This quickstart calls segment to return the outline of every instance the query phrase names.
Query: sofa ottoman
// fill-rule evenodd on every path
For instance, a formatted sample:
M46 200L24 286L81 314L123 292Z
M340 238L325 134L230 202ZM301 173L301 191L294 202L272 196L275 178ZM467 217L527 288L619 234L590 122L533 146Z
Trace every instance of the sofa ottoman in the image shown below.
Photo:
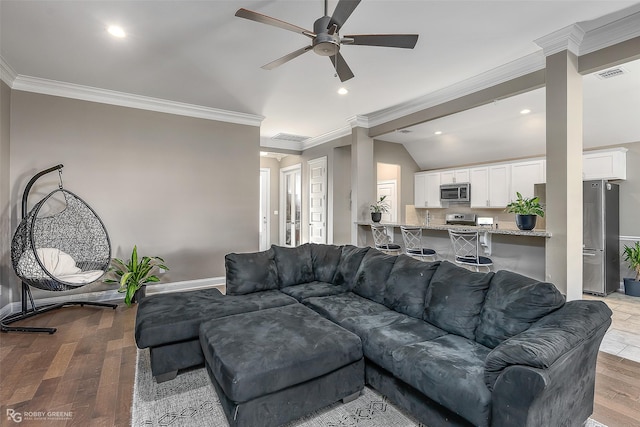
M286 306L210 320L200 325L200 340L207 370L220 399L230 426L278 426L305 415L342 399L346 400L359 395L364 386L364 362L361 342L359 337L328 320L301 304L295 304Z
M203 364L204 360L199 341L199 329L202 322L210 319L298 303L295 299L275 290L262 291L245 296L224 296L216 287L192 291L154 295L144 298L138 306L135 330L135 337L138 348L149 348L152 373L158 383L175 378L179 370Z

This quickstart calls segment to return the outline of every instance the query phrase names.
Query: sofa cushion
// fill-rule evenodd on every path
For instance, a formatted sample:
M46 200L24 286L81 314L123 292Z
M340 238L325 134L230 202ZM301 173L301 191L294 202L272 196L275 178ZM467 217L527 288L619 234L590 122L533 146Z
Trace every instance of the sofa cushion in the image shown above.
M389 275L395 263L397 256L388 255L382 252L375 250L370 250L365 255L362 260L356 276L355 284L352 291L357 294L363 297L379 303L383 305L385 298L385 291Z
M393 368L393 361L392 352L397 348L410 344L435 339L448 333L424 321L393 311L388 311L377 314L349 317L342 320L341 326L357 334L362 340L364 354L367 358L390 372Z
M301 302L307 298L334 295L340 294L345 292L343 287L324 282L315 281L313 282L282 288L280 291L295 298Z
M300 304L294 304L289 306L212 320L202 324L200 328L200 342L209 367L226 396L234 402L245 402L321 376L358 361L363 357L360 339L354 334L336 325Z
M389 311L385 306L359 296L351 292L342 294L323 297L314 297L304 300L304 304L310 308L336 323L341 324L342 320L348 317L379 313Z
M278 289L278 275L274 258L274 253L273 248L269 250L255 253L230 253L225 256L226 282L226 295L241 295L256 292L274 289Z
M424 306L427 289L432 277L441 262L438 261L429 263L417 260L405 255L399 255L392 269L388 278L384 300L384 305L398 312L403 313L416 318L421 319L424 312Z
M479 317L490 281L494 273L488 273L472 272L444 260L438 267L427 290L425 305L424 319L445 331L471 339L475 339L475 331L479 321Z
M147 296L138 304L136 318L135 335L137 346L143 348L190 340L197 339L200 323L210 319L275 307L283 306L297 303L295 299L276 290L266 291L237 296L223 295L215 288L194 291L170 293Z
M491 281L480 317L480 322L476 330L475 340L480 343L490 348L494 348L505 340L522 332L539 319L563 306L565 298L553 284L539 281L508 271L501 270L496 273Z
M491 393L484 382L484 361L491 350L473 341L459 336L449 334L432 340L404 346L392 351L394 367L392 371L398 378L422 392L428 397L468 420L472 425L484 427L489 425L491 412Z
M304 244L293 248L271 245L275 255L275 261L277 269L277 274L280 288L314 281L313 265L311 255L311 249L309 244Z
M314 244L310 244L311 252L311 256L315 281L328 283L332 282L339 264L342 252L342 247L334 245Z
M351 290L355 283L356 273L365 254L369 251L370 247L358 247L350 245L346 245L342 247L340 260L334 277L332 281L335 285L343 286L346 290Z

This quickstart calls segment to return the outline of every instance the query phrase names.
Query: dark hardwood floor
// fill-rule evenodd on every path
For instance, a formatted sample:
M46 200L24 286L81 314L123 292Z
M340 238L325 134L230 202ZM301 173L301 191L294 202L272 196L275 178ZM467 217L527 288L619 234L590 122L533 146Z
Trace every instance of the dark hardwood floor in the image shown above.
M54 335L18 333L0 334L0 426L128 426L130 422L131 401L135 368L136 350L133 334L136 309L121 305L115 310L106 308L76 307L63 308L25 321L20 324L58 327ZM601 352L598 359L594 419L611 427L640 427L640 364ZM23 417L19 424L9 419L8 412ZM51 419L56 414L61 420Z

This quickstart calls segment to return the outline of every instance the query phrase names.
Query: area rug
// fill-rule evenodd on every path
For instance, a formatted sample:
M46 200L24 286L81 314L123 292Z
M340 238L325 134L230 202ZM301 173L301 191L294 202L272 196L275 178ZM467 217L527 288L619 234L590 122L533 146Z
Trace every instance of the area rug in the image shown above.
M133 397L132 416L131 426L174 426L197 427L225 427L229 426L216 393L204 368L195 369L180 374L176 379L158 384L152 378L148 350L138 350ZM363 394L357 399L347 404L337 403L291 423L286 427L427 427L393 405L384 397L371 388L365 387ZM588 427L607 427L590 419L584 426Z

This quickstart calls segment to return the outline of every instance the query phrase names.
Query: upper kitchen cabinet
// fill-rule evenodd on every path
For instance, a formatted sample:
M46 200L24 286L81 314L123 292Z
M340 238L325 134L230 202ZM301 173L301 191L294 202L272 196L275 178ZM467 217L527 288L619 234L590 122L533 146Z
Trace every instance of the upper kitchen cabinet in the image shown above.
M420 173L416 173L414 177L415 180L414 185L414 203L416 208L441 208L440 197L441 174L438 172L422 172Z
M545 162L543 159L529 161L517 162L511 164L511 189L510 200L513 201L516 197L516 192L521 193L524 198L532 198L534 195L534 184L542 183L546 183Z
M504 208L510 202L510 186L511 164L501 164L484 167L470 168L471 198L470 206L478 208L482 207L499 208Z
M603 179L612 180L626 180L626 156L627 148L618 148L585 152L583 155L583 180Z
M465 183L470 182L470 169L456 169L454 170L448 170L440 172L440 184Z

